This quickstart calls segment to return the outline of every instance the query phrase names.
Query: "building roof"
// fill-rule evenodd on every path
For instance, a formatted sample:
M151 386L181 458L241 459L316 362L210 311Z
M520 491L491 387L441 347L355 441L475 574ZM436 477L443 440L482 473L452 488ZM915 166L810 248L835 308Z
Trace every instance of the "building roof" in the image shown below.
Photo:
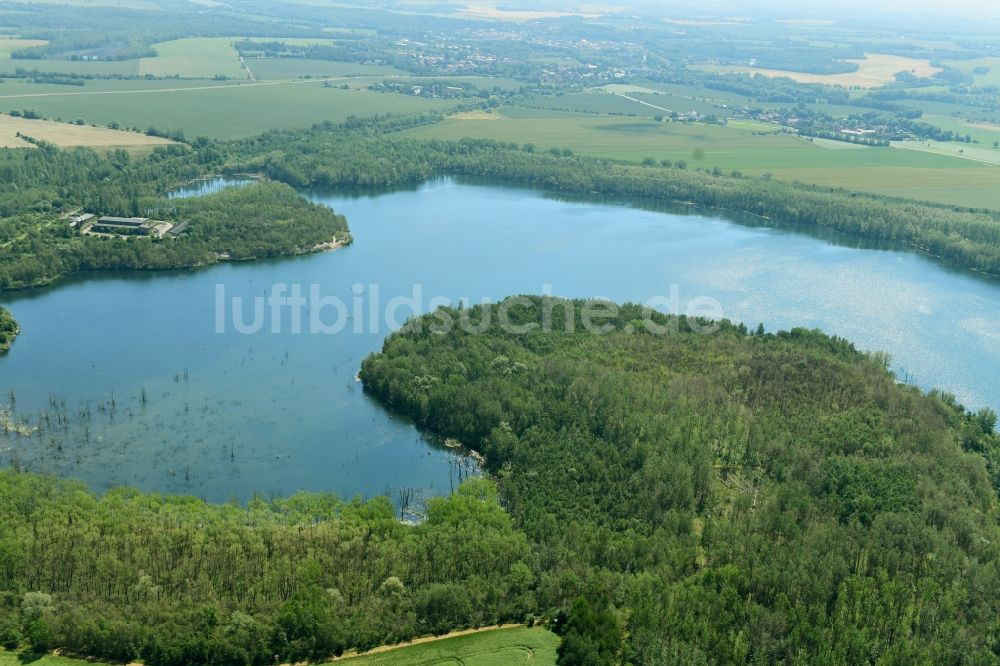
M127 217L103 216L97 221L101 224L104 224L126 226L141 226L149 222L149 218L133 217Z

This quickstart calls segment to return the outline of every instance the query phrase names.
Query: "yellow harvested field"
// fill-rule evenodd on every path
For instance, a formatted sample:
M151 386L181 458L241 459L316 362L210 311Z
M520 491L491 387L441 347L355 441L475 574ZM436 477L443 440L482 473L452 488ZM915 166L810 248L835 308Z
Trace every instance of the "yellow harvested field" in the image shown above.
M49 42L43 39L20 39L16 37L0 37L0 60L10 60L10 55L12 51L16 51L20 49L27 49L33 46L45 46Z
M6 59L10 58L10 53L16 50L45 45L49 42L45 40L30 39L10 38L0 38L0 59Z
M962 125L972 128L976 128L989 130L994 131L1000 131L1000 124L994 123L984 122L964 121L960 121Z
M19 134L65 147L85 146L90 147L119 147L128 149L170 144L169 140L138 133L114 130L105 128L42 120L32 120L0 114L0 147L30 147L32 144L18 136Z
M816 83L830 85L837 85L845 87L876 88L893 81L897 73L907 71L919 78L929 77L943 70L930 64L929 60L921 60L897 56L878 54L866 54L866 58L861 60L846 60L858 65L860 69L851 73L827 75L749 67L738 67L696 66L697 69L722 72L759 74L773 78L785 77L801 83Z

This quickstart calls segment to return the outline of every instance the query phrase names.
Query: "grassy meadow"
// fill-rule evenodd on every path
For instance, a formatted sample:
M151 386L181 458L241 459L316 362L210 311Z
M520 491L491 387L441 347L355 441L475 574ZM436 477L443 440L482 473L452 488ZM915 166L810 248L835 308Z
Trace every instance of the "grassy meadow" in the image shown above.
M991 85L1000 85L1000 57L986 57L982 58L967 60L944 60L943 63L952 68L964 72L973 76L976 85L984 86ZM983 72L983 68L988 71Z
M455 664L467 666L516 666L521 663L536 666L554 666L556 662L556 649L560 639L544 628L515 627L482 631L445 638L419 639L413 643L400 646L387 646L360 656L345 657L328 662L328 666L343 664L354 666L444 666ZM101 666L108 666L102 662L75 659L54 655L30 655L0 651L0 666Z
M233 38L188 38L159 43L152 46L158 52L156 57L139 59L138 69L139 75L159 77L204 78L226 77L236 79L245 79L249 77L240 63L239 56L233 45Z
M89 660L82 660L53 655L18 654L20 653L7 652L0 650L0 666L107 666L106 664Z
M467 666L515 666L519 664L530 664L534 666L554 666L559 639L552 633L542 628L518 627L492 630L438 640L434 640L338 660L332 663L353 666L441 666L456 664Z
M9 52L7 59L0 57L0 75L7 73L12 74L18 69L34 70L52 73L81 75L85 76L90 75L102 77L134 77L139 75L140 60L106 61L81 61L59 60L17 60L9 58Z
M372 65L335 61L292 58L247 58L246 63L256 80L287 80L291 79L357 76L378 76L407 74L401 70L388 66Z

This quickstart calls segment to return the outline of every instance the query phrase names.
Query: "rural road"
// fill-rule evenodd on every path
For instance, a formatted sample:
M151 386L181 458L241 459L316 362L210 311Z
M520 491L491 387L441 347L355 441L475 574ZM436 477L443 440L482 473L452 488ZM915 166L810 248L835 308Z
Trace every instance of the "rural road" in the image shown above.
M361 78L388 78L388 75L380 77L343 77L287 80L265 81L257 81L249 83L220 84L201 86L123 90L63 92L37 93L29 93L9 95L0 95L0 99L49 97L70 96L109 95L180 92L210 90L265 86L283 85L305 83L315 83L335 81L346 81Z
M613 94L634 102L659 110L669 113L673 113L673 110L662 107L621 93L615 92Z
M249 83L216 84L202 86L117 90L60 92L32 93L26 93L7 95L0 95L0 99L33 98L71 96L105 95L146 94L214 90L253 87L351 81L361 81L377 79L436 80L441 77L416 76L393 74L387 75L349 76L302 79L291 79L268 81L256 81ZM478 77L454 76L448 78L453 80Z

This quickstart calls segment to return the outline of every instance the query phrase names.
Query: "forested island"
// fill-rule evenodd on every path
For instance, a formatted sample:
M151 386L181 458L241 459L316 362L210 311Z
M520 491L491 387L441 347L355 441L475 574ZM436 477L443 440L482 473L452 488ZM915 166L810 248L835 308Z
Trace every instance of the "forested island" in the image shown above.
M388 498L346 502L331 495L304 494L281 500L219 505L122 489L98 497L78 483L5 470L0 479L0 644L158 665L245 665L315 659L419 636L502 622L544 622L562 635L560 664L841 663L991 663L996 657L1000 544L996 494L1000 484L1000 445L993 412L968 413L950 397L897 384L881 356L859 353L848 342L805 329L772 334L721 321L713 333L696 332L705 322L663 316L632 306L599 310L604 334L589 333L581 323L594 304L531 297L499 305L437 311L392 337L360 370L366 391L436 435L455 438L483 455L489 478L468 482L449 497L429 501L426 522L401 524ZM499 324L501 307L519 327L551 321L551 328L514 335Z

